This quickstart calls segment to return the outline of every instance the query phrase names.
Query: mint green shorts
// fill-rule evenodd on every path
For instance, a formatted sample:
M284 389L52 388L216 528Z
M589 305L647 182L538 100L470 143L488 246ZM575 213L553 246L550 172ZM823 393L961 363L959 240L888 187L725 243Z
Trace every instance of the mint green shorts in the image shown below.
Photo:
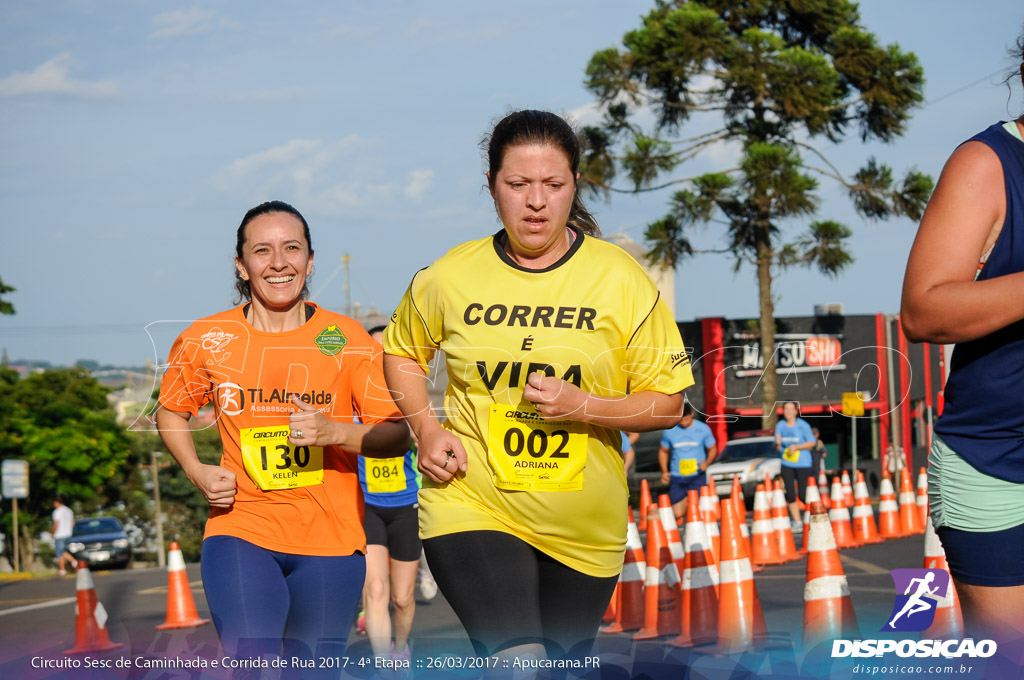
M936 529L943 527L972 532L997 532L1024 524L1024 484L1013 483L990 476L977 470L946 444L939 436L935 435L930 449L928 472L928 494L932 521Z

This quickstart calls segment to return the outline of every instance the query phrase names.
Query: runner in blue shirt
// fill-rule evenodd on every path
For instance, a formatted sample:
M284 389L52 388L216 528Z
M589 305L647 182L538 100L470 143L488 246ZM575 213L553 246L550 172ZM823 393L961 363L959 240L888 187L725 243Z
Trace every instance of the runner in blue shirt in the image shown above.
M793 533L803 532L803 525L800 519L799 507L796 501L797 484L802 483L802 492L806 494L807 477L812 474L812 451L817 441L808 422L798 417L798 405L791 401L783 405L783 419L777 423L775 431L775 448L781 451L781 468L787 503L791 517Z
M683 517L686 511L688 490L699 490L706 482L705 469L713 462L717 455L717 445L711 429L703 422L695 420L692 406L686 402L679 424L669 430L664 431L658 456L662 472L661 483L670 483L669 494L676 519Z

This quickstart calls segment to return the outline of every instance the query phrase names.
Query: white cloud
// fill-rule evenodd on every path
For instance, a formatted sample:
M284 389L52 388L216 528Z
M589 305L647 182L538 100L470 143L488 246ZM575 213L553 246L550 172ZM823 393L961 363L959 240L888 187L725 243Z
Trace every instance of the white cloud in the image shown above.
M151 22L155 30L150 34L150 38L163 38L178 37L203 33L211 30L214 24L215 12L194 7L190 9L169 11L154 16Z
M372 142L353 135L334 142L299 139L236 160L216 173L211 181L216 188L227 193L266 196L274 195L292 197L301 210L332 215L343 214L352 209L387 204L397 189L388 183L368 179L363 151L373 146ZM417 190L417 182L429 184L429 178L418 174L431 171L417 171L412 173L409 187Z
M431 185L434 174L434 170L417 170L409 173L410 180L403 192L410 199L418 200L426 191Z
M74 62L70 53L61 53L45 62L29 73L15 73L0 80L0 96L12 96L36 94L58 94L89 98L110 98L120 94L119 90L113 82L108 80L93 82L88 82L69 78L68 74L69 68Z

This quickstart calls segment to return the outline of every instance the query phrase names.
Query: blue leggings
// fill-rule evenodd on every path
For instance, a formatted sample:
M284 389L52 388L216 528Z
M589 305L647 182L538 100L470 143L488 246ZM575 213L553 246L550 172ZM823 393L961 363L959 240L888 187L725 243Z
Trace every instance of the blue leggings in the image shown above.
M265 549L238 538L227 536L213 536L203 542L201 561L202 579L206 596L225 654L241 658L296 656L316 662L319 657L335 657L343 654L363 586L365 574L365 556L359 553L347 556L314 556L286 554ZM291 674L298 677L317 677L316 670L290 668ZM328 678L337 675L337 671L329 671Z

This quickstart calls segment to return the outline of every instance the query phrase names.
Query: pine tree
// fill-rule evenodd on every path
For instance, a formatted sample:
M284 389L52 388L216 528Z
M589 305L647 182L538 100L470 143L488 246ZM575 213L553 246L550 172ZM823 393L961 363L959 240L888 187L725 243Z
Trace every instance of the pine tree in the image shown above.
M586 68L586 85L604 106L602 124L584 129L590 145L581 170L585 188L608 199L612 193L639 193L679 187L671 197L667 214L646 228L653 261L672 267L696 252L687 235L693 227L717 222L725 224L727 247L738 271L744 264L754 265L759 291L763 427L774 425L777 389L772 283L774 272L800 263L835 277L853 260L844 242L852 233L848 226L830 219L816 220L818 178L826 178L844 185L858 214L875 221L903 215L918 220L934 185L930 177L912 169L896 181L892 169L870 157L852 177L844 176L819 148L821 142L837 143L856 130L860 139L890 142L904 133L911 111L923 101L923 71L913 53L903 53L897 45L883 46L861 26L856 3L839 0L782 0L659 2L636 29L623 36L624 51L612 47L595 53ZM713 144L739 142L743 156L735 168L691 177L674 176L684 163L707 151ZM721 125L713 131L688 136L683 132L694 116L716 116ZM785 241L783 227L797 218L810 222L805 233ZM639 112L654 113L655 129L645 131L635 121ZM625 188L612 184L622 174L629 183Z

